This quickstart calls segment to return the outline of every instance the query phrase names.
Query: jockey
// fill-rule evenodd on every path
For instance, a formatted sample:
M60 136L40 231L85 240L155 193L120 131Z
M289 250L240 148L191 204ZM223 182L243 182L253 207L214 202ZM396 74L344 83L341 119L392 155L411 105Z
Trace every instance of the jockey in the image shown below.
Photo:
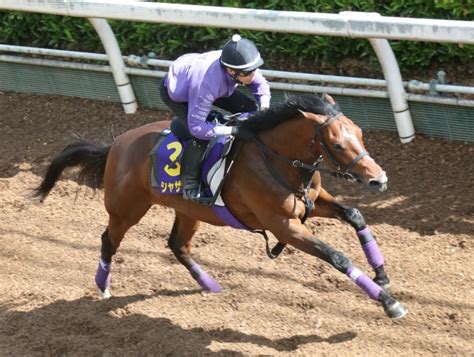
M222 50L212 51L200 54L196 53L187 54L178 58L171 64L168 72L161 83L160 92L163 102L176 114L177 119L187 123L187 127L193 139L186 147L183 154L181 175L184 198L203 203L208 203L210 198L204 197L200 191L200 162L210 139L223 135L232 135L244 139L249 137L242 128L221 125L215 121L207 121L213 105L232 113L243 113L248 117L248 113L269 108L270 102L270 87L259 69L264 63L257 48L253 42L236 34L224 45ZM239 84L247 86L253 94L255 101L239 91L234 91Z

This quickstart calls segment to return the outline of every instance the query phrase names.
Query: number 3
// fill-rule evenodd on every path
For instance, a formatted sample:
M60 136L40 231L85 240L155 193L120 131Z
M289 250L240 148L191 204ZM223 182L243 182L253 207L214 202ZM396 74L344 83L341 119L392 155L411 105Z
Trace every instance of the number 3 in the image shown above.
M177 162L177 159L182 151L182 146L180 142L179 141L175 141L168 144L167 147L168 150L173 150L173 151L169 156L170 161L175 164L175 167L170 167L169 165L165 165L164 170L168 175L174 177L179 175L181 170L181 166L179 162Z

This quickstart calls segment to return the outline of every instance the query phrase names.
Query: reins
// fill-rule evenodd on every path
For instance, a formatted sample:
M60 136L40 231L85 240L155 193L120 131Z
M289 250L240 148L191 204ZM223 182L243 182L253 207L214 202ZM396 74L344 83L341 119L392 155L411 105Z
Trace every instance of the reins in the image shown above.
M321 155L313 164L306 164L298 160L289 159L275 152L266 146L266 145L256 138L252 139L252 140L257 146L264 155L268 154L275 158L288 164L298 169L302 176L302 182L305 189L301 190L301 189L296 190L289 185L282 177L276 168L267 159L265 162L267 168L275 179L277 181L295 195L299 198L303 197L307 189L311 185L313 173L318 170L318 167L321 163L323 159Z

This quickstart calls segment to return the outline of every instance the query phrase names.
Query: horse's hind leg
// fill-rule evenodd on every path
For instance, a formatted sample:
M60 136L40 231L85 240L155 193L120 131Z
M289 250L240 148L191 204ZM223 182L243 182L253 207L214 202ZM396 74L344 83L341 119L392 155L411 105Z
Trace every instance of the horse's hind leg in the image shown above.
M116 251L112 245L109 237L108 228L102 233L101 239L102 243L101 248L101 255L99 258L99 265L96 274L95 278L96 284L100 291L103 298L108 298L111 296L109 288L110 288L110 284L111 264L112 256Z
M379 248L376 240L371 231L366 224L363 216L359 210L355 208L343 205L336 200L328 193L322 188L319 196L315 203L315 212L317 216L332 218L339 218L348 223L355 229L357 235L368 262L374 270L375 274L374 281L385 290L388 290L390 282L384 268L384 259Z
M198 282L201 287L207 291L216 293L221 291L222 287L203 270L192 258L190 253L191 249L191 239L199 227L200 221L199 221L176 211L175 221L168 241L168 245L178 260L180 262L188 269L192 277Z
M116 210L108 209L109 213L109 223L107 228L102 235L101 255L99 259L99 266L95 278L96 284L101 293L102 297L107 298L111 296L110 291L110 281L112 260L112 256L116 253L125 234L129 228L138 223L148 210L150 206L145 199L141 201L137 199L127 205L126 205L120 210Z

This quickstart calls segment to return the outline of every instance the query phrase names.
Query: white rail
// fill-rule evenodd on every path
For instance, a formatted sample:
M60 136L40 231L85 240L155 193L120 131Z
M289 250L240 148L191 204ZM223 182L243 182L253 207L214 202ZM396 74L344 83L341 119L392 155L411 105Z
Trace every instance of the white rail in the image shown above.
M383 98L389 98L388 91L356 88L335 87L316 85L284 83L269 81L270 88L278 90L314 93L320 93L324 92L329 94L360 97ZM112 73L112 66L45 59L6 55L0 55L0 62L6 62L22 64L100 72ZM298 79L307 79L318 82L367 86L380 87L386 86L386 81L371 79L308 74L309 78L304 78L304 73L262 70L268 78L281 78L292 79L295 74ZM409 101L470 107L474 107L474 100L423 95L414 93L407 93L405 98ZM55 50L39 49L40 51L27 52L27 49L34 49L20 47L22 53L36 53L41 52L50 56L54 54L61 57L68 57L65 53L72 53L71 58L86 58L92 60L107 61L108 57L104 54L88 53ZM163 78L167 72L163 70L154 70L142 68L125 67L125 72L130 75L159 78ZM438 92L463 93L474 94L474 88L439 84L434 87ZM407 87L417 91L421 90L428 91L432 90L429 84L416 81L404 82ZM168 67L171 61L152 59L147 62L153 66ZM129 61L130 57L123 57L125 62ZM0 44L0 51L6 47ZM12 49L12 45L7 47Z
M38 55L52 57L60 57L66 59L66 61L51 61L51 65L55 67L69 68L67 60L74 59L89 60L103 62L107 62L109 58L107 54L41 48L24 46L6 45L0 44L0 61L39 65L44 59L38 59L29 61L27 58L7 55L1 55L1 52L11 52L32 55ZM378 79L316 74L312 73L281 71L261 69L266 78L281 79L288 81L295 80L299 81L325 83L334 83L339 85L373 87L387 87L387 80ZM436 84L424 83L417 80L411 80L402 82L403 86L409 91L418 92L423 92L433 91L441 93L453 93L474 95L474 87L443 84ZM130 70L138 70L137 64L148 66L168 68L173 61L151 58L140 57L133 55L122 56L123 61L128 64L133 68L126 68L127 73L131 74ZM434 96L429 97L425 96L425 100L417 100L435 103L439 100L443 99L439 104L446 104L446 99L454 99L455 98L442 98ZM349 93L356 96L367 96L371 97L372 90L364 91L359 93L356 88ZM155 72L166 73L161 71L151 71L144 68L142 76L149 76L153 77ZM474 100L465 100L461 103L470 103L465 106L474 107ZM75 62L77 69L87 69L81 67L80 63ZM288 85L288 91L291 83L280 83ZM452 100L451 105L459 102ZM382 97L387 98L388 94ZM410 100L409 93L407 99ZM155 77L163 77L159 75Z
M53 14L67 16L104 18L134 21L212 27L256 30L278 32L351 37L356 38L376 38L418 41L461 43L474 44L474 22L430 19L403 18L376 16L371 13L350 13L334 14L247 9L161 3L108 0L85 0L81 1L61 0L1 0L0 9Z
M245 29L291 33L338 36L369 39L381 63L389 93L400 139L404 143L413 140L415 132L406 100L406 96L397 63L387 39L459 43L474 44L474 22L460 21L383 17L375 13L345 12L338 14L329 14L283 11L276 11L158 3L137 2L130 0L87 0L81 1L59 0L1 0L0 9L26 11L78 17L118 19L123 20L152 22L185 25ZM122 55L113 50L114 56L120 58L110 59L115 78L120 77L116 72ZM122 77L127 76L123 69ZM113 52L108 51L110 58Z

